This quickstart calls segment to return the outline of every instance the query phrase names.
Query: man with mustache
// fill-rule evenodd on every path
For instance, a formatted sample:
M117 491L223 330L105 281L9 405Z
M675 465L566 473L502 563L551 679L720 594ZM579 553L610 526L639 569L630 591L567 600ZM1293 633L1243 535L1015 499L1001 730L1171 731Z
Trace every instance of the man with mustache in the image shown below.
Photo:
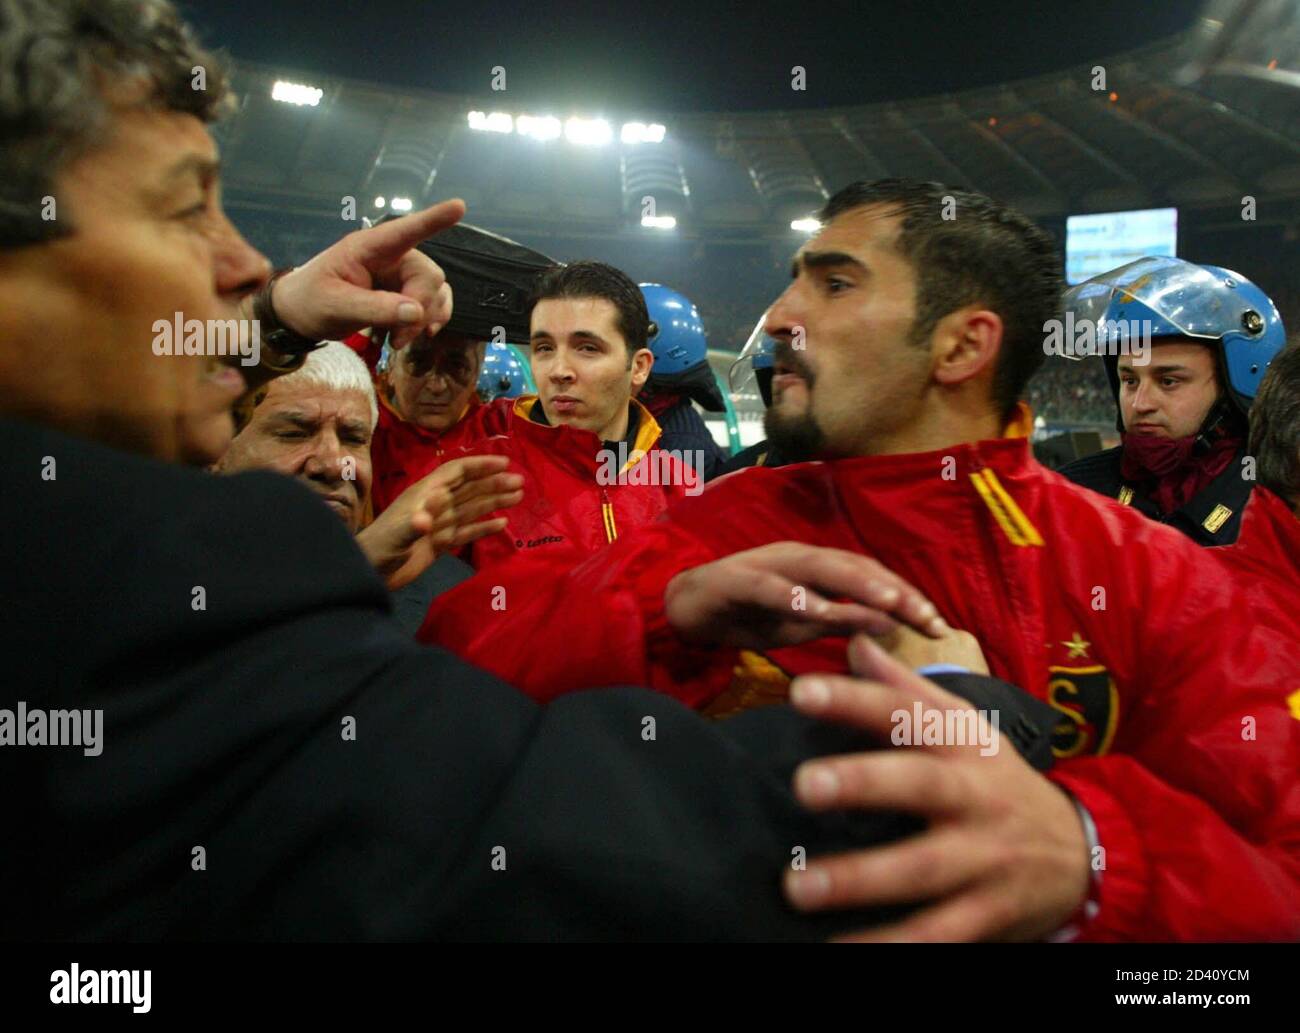
M873 851L788 877L788 889L803 906L931 900L931 906L888 933L923 938L1038 937L1069 924L1094 939L1293 938L1300 934L1300 798L1293 786L1300 755L1300 644L1250 616L1249 604L1222 566L1180 534L1058 477L1032 461L1021 391L1045 356L1044 329L1060 312L1060 258L1054 241L1017 212L980 195L932 183L888 180L850 185L832 197L821 215L822 229L795 255L792 284L769 310L766 331L777 340L768 440L797 463L727 478L569 572L532 565L472 580L435 602L421 637L445 644L543 699L613 677L635 679L698 707L736 708L781 697L794 674L819 712L856 712L879 735L899 691L925 692L917 680L881 677L877 705L848 705L846 670L843 637L785 646L780 621L755 619L744 634L705 640L694 629L736 611L736 596L717 606L717 586L741 581L754 602L784 599L791 615L834 606L835 589L814 569L754 570L754 556L792 540L880 558L927 593L947 621L977 637L992 673L1050 703L1060 714L1049 781L1023 767L957 772L939 755L814 766L817 800L909 809L933 819L929 831L906 847ZM1031 857L1059 860L1057 873L1029 887L1018 866ZM1081 822L1093 844L1089 886L1077 881ZM525 600L502 614L490 610L492 587ZM519 640L566 643L557 653L519 649ZM1015 846L1007 844L1002 817L1018 814Z

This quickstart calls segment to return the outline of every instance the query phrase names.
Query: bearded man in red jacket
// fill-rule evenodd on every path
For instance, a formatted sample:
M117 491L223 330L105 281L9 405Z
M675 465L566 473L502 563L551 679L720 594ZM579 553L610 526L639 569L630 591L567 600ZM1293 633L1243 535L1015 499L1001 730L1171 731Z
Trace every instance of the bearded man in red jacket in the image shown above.
M1006 760L971 765L943 745L820 769L822 790L806 793L819 806L857 804L919 812L932 819L929 831L903 846L827 861L788 877L788 891L801 907L928 900L934 903L891 933L941 939L1044 936L1066 925L1092 939L1288 939L1300 936L1300 705L1300 645L1276 623L1259 620L1225 564L1175 532L1064 480L1032 461L1020 393L1044 356L1044 335L1059 313L1060 267L1056 244L1023 216L987 198L935 184L889 181L851 185L827 202L822 229L795 257L793 283L769 311L766 331L778 341L768 436L786 455L820 461L738 473L567 573L526 561L471 581L439 600L421 632L544 698L568 689L637 681L702 707L732 708L781 697L795 675L794 702L829 716L851 716L887 737L895 703L943 701L922 683L859 654L853 673L877 676L879 705L849 704L845 641L834 636L838 606L832 571L782 568L778 551L788 539L878 558L929 597L947 621L976 635L994 674L1047 701L1061 713L1049 781ZM748 585L752 633L699 632L722 582ZM1057 875L1025 887L1015 873L1047 857ZM508 607L492 607L493 589L506 590ZM1300 609L1300 592L1278 604ZM725 606L746 605L733 591Z

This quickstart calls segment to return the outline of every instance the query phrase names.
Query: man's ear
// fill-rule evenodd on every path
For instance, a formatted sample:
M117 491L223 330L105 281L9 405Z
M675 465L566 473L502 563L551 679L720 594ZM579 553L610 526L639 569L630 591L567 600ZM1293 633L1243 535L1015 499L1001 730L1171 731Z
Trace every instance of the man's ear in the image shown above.
M631 367L632 371L632 378L631 383L633 396L644 385L652 369L654 358L650 348L640 348L633 354Z
M988 309L968 306L948 314L939 321L932 336L933 376L938 383L948 386L957 386L986 373L991 379L1003 341L1004 326L1000 315Z

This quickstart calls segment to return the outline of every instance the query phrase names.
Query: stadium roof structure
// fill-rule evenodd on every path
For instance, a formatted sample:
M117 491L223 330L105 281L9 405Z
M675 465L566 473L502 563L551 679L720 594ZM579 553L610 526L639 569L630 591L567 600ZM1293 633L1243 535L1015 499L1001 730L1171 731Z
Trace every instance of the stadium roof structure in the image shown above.
M486 99L401 89L235 61L232 78L239 111L216 130L225 156L227 204L232 208L321 215L354 197L360 215L384 214L395 197L418 206L451 196L465 197L474 219L507 232L512 228L602 234L640 227L650 197L657 215L676 217L678 233L704 240L788 236L791 220L813 213L831 192L854 179L901 176L936 179L998 196L1040 220L1074 213L1172 205L1223 210L1223 218L1239 220L1244 197L1260 198L1259 221L1300 219L1300 5L1290 0L1209 0L1186 32L1152 45L1028 80L924 98L816 111L690 114L655 119L653 112L619 112L629 121L663 121L667 134L661 143L622 143L616 112L528 112L545 116L602 115L612 122L612 140L598 147L469 128L469 111L489 113ZM291 104L272 99L275 82L309 84L319 92ZM502 99L501 111L522 115Z

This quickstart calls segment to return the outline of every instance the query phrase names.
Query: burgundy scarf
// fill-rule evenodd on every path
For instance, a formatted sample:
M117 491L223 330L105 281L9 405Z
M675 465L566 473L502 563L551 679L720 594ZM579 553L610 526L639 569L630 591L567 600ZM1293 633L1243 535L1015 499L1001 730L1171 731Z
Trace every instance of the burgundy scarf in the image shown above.
M669 409L678 403L683 396L675 393L667 392L657 392L653 393L646 391L636 398L657 420Z
M1243 438L1238 434L1226 433L1215 441L1209 450L1195 455L1196 435L1177 439L1138 434L1124 434L1121 471L1123 479L1136 485L1153 501L1163 516L1187 504L1225 470L1242 444Z

